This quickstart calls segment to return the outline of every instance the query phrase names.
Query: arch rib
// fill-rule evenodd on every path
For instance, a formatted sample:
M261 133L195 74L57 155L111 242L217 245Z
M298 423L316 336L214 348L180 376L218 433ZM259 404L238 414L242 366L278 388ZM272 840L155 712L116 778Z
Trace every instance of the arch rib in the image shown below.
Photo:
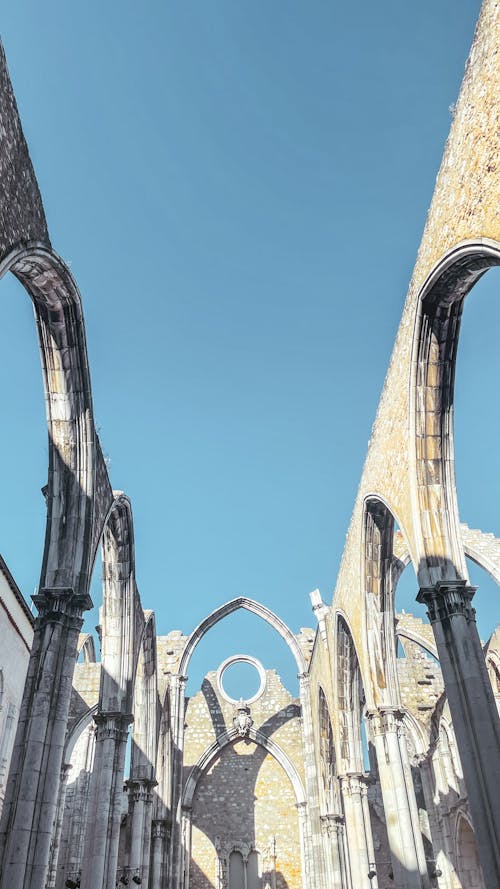
M230 614L238 610L243 609L255 614L275 629L284 640L291 651L296 662L299 674L306 672L306 663L302 652L294 635L285 623L273 612L262 604L246 597L238 597L224 604L206 617L193 631L187 641L179 664L178 673L182 676L186 676L189 663L195 648L206 633L215 625Z
M221 754L224 748L240 737L237 729L233 729L220 735L213 744L204 751L188 776L182 795L182 809L191 808L196 787L201 777ZM274 741L259 731L252 728L249 731L248 737L260 746L266 749L281 766L287 775L293 787L298 805L306 803L306 798L302 781L294 765L280 746Z

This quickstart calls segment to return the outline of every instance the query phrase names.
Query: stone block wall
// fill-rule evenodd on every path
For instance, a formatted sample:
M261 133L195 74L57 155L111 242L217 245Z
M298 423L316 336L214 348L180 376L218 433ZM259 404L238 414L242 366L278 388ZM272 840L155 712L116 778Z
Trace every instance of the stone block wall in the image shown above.
M193 798L190 870L189 884L192 889L208 889L226 886L231 852L239 852L245 859L255 849L258 853L259 886L274 886L278 889L303 889L302 874L303 866L296 793L283 767L265 747L248 737L238 737L227 743L221 742L221 749L199 778ZM251 705L252 728L277 743L304 782L304 754L299 704L283 686L276 670L267 670L266 687L260 699ZM192 768L214 741L233 729L234 708L218 691L215 673L208 673L200 692L187 701L183 782L187 780ZM248 878L250 889L251 875L249 871Z

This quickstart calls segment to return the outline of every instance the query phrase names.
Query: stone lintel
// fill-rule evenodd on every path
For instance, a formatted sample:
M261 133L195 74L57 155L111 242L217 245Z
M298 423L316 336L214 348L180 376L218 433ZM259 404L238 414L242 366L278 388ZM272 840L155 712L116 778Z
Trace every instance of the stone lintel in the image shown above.
M427 606L427 613L431 623L437 623L455 616L462 616L468 621L475 621L475 609L470 605L477 588L469 585L468 581L461 579L449 581L439 581L433 586L421 588L416 598L418 602Z

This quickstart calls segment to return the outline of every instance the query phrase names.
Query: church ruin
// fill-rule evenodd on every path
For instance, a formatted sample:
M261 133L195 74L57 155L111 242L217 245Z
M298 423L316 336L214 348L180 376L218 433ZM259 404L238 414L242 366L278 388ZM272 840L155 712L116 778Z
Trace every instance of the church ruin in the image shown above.
M500 137L500 3L484 1L372 433L332 602L324 603L317 589L310 594L316 627L295 633L264 605L242 596L219 606L185 637L178 629L158 637L153 613L145 608L136 585L133 519L129 498L112 487L94 423L82 301L72 274L51 245L39 190L24 138L3 53L0 60L0 272L15 274L33 301L41 351L49 438L46 537L34 625L6 565L0 561L1 632L7 643L2 655L28 667L23 696L8 676L8 661L0 662L0 889L107 889L138 885L151 889L494 889L500 888L500 630L483 646L478 635L465 557L475 560L500 584L500 539L460 523L455 488L453 448L453 383L463 301L483 274L500 263L500 181L497 168ZM222 661L190 698L185 689L191 655L210 629L240 608L258 616L285 642L297 668L298 696L285 688L278 674L243 654ZM84 612L92 606L88 589L99 546L102 552L103 582L99 657L92 637L81 633ZM426 607L430 623L393 608L396 585L410 562L418 580L418 602ZM259 678L258 692L249 700L231 698L224 686L224 672L237 661L250 662Z

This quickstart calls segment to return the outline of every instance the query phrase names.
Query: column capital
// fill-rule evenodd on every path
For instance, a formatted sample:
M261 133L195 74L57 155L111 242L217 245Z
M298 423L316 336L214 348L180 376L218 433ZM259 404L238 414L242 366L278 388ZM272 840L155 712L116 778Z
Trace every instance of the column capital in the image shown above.
M430 623L437 623L457 615L465 617L467 621L475 621L475 609L470 605L477 588L470 585L466 580L459 579L450 581L439 581L433 586L421 587L416 598L418 602L427 606Z
M156 780L143 777L131 777L124 783L130 796L134 802L144 801L142 802L151 802L152 798L152 790L159 784Z
M320 816L320 821L322 832L329 837L343 829L345 821L344 815L328 813Z
M45 623L62 623L72 628L80 630L82 621L83 612L92 608L93 604L89 595L76 593L71 587L44 588L31 597L38 610L37 619Z
M386 707L377 708L376 710L368 711L366 715L369 721L370 729L374 735L384 735L390 732L397 733L401 731L404 716L404 712L399 707Z
M154 819L152 822L152 839L160 839L164 840L167 839L168 835L169 826L167 820L163 819Z
M372 783L370 778L361 772L348 772L338 776L341 784L342 791L351 796L355 794L360 796L366 794L368 784Z
M97 727L97 741L108 740L121 741L126 742L128 735L128 727L133 721L133 715L129 714L123 714L119 712L99 712L94 715L94 721Z

